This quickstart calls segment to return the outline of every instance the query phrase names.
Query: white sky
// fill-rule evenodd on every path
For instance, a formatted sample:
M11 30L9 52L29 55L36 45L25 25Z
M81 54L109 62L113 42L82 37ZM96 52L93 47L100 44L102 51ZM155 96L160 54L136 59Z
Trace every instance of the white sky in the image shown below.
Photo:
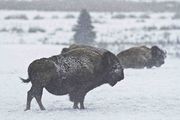
M180 3L180 0L116 0L119 1L140 1L145 2L158 1L179 1ZM36 0L15 0L18 1L38 1ZM1 1L15 1L13 0L0 0ZM42 0L42 1L43 1L44 0ZM63 1L64 0L62 0L62 1ZM100 0L100 1L101 1L102 0ZM112 0L109 0L110 1ZM107 0L107 1L108 1L108 0Z

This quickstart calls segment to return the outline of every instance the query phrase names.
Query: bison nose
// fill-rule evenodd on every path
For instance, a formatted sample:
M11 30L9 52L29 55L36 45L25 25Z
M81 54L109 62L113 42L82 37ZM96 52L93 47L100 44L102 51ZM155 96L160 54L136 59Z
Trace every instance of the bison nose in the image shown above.
M165 63L164 59L163 61L163 65Z
M119 81L120 81L124 79L124 72L122 72L119 77Z
M164 64L165 62L162 60L160 63L160 65Z
M121 78L122 81L124 78L124 73L122 73Z

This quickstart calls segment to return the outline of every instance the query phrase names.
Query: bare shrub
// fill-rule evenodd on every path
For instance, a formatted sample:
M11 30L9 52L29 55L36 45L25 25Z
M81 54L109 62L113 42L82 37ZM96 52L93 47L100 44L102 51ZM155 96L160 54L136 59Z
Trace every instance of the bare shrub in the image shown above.
M23 33L24 31L22 28L14 27L11 29L11 32L19 33Z
M113 15L112 18L117 19L125 19L126 17L126 15L122 14L115 14L117 15Z
M27 20L28 20L28 17L26 15L22 14L20 15L10 15L5 17L6 20L16 19Z
M133 15L129 15L129 18L133 18L134 19L138 17L134 15Z
M28 32L31 33L35 33L39 32L43 33L47 31L46 30L42 28L38 27L32 27L30 28L29 28Z
M64 17L67 19L74 19L76 17L74 15L70 14L69 14Z
M41 20L45 18L39 15L36 16L32 19L37 20Z
M142 30L149 31L157 30L159 29L155 26L147 26L142 28L144 29Z
M146 14L143 14L139 17L142 19L150 19L150 16Z
M2 28L1 30L0 28L0 32L6 32L10 31L6 28Z

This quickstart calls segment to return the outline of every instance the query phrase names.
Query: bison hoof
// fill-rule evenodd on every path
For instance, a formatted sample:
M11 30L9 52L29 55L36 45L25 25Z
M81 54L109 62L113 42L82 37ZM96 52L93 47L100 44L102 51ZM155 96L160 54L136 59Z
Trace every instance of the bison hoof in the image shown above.
M81 110L85 109L85 107L80 107Z
M31 109L30 108L27 108L23 111L27 111Z
M77 106L73 106L73 109L79 109L79 107Z
M41 108L41 110L47 110L45 108Z

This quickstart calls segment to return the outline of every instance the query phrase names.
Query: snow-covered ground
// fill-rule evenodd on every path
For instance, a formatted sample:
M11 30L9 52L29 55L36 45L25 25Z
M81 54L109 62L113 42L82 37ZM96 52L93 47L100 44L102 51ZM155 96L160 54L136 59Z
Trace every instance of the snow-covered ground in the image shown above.
M88 108L84 110L72 110L72 104L69 100L68 96L56 96L52 95L45 90L43 96L43 103L47 110L45 111L40 111L35 100L32 103L32 110L24 112L27 91L30 89L30 84L25 84L20 81L19 77L26 78L28 65L34 60L38 58L52 56L60 53L62 48L67 46L71 41L73 35L72 28L76 23L79 13L73 12L48 12L26 11L0 11L0 65L0 119L3 120L59 120L72 120L76 119L83 120L89 120L93 119L100 120L118 119L131 120L179 120L180 116L180 73L180 59L172 56L173 55L180 56L180 19L173 19L175 13L91 13L93 24L97 33L96 41L104 44L100 47L105 47L115 53L117 53L129 47L140 45L158 45L168 52L168 56L165 64L161 68L145 69L138 70L130 69L125 70L125 79L112 88L108 85L104 85L92 91L86 96L85 105Z
M72 104L73 103L69 102L68 96L56 96L52 95L45 90L43 94L43 103L47 110L45 111L40 111L35 100L32 101L32 110L25 112L23 111L25 107L27 91L30 89L30 84L25 84L20 81L18 77L27 77L27 68L30 63L35 59L43 57L48 57L52 55L59 54L64 46L60 45L17 45L0 45L0 56L1 54L0 63L0 119L3 120L72 120L141 120L180 120L180 73L179 75L180 67L180 59L171 57L168 56L166 62L163 66L159 68L147 69L139 69L141 70L129 69L125 70L125 79L119 83L113 88L108 85L104 85L95 89L87 95L85 101L85 105L87 109L83 110L76 110L72 109Z

